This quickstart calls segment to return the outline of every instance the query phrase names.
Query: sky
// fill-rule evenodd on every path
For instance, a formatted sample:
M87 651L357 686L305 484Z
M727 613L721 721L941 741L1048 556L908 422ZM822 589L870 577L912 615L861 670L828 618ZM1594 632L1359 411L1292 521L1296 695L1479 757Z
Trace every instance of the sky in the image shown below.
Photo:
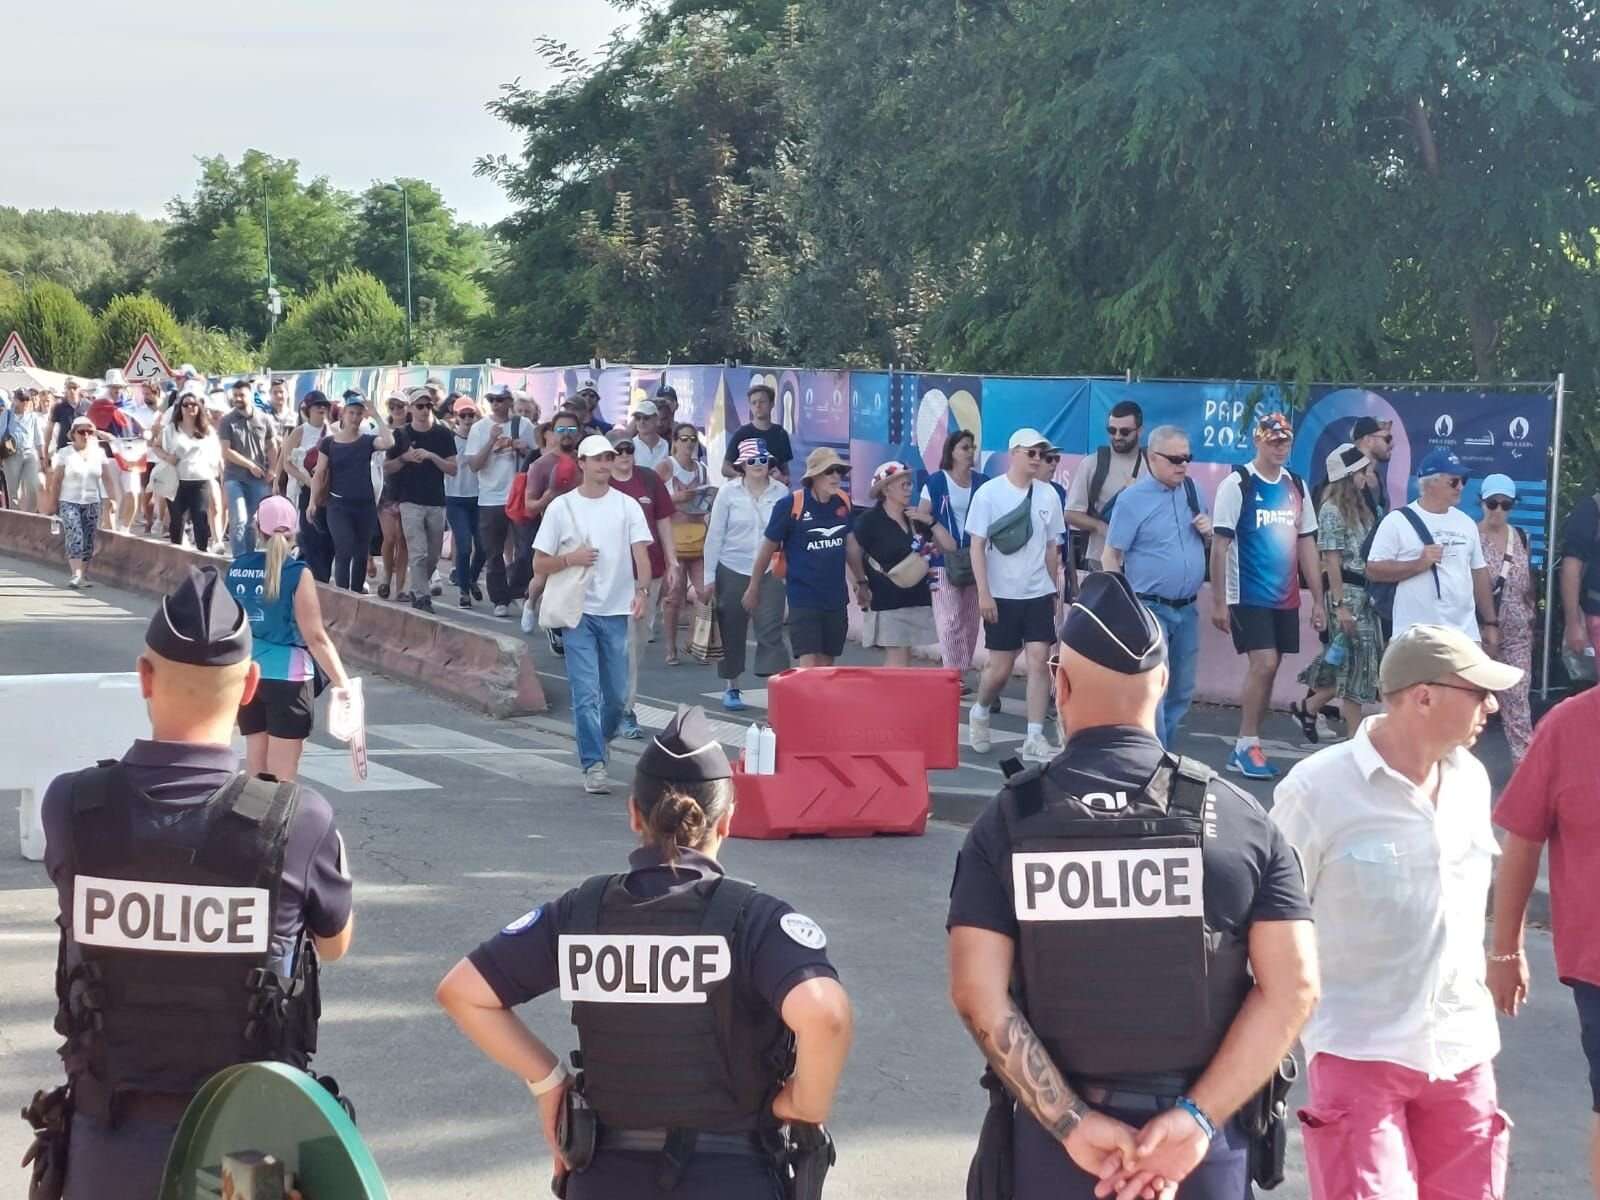
M532 45L540 34L558 38L582 54L593 54L627 18L604 0L271 0L267 3L161 0L135 5L109 0L57 0L5 6L6 85L0 121L0 204L21 208L131 211L158 218L173 195L191 193L198 174L195 158L219 154L236 163L248 147L300 162L302 180L325 174L337 187L358 192L376 180L407 176L433 181L462 220L491 223L510 212L505 196L493 182L473 175L480 155L518 154L518 138L483 108L507 81L535 86L550 80Z

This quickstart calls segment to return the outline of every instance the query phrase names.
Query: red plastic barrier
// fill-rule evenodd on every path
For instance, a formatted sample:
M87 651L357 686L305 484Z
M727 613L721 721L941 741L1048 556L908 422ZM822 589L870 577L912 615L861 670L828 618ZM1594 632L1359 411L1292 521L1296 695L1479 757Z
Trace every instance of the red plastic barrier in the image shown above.
M734 778L737 801L731 831L736 838L775 839L797 836L856 837L878 834L923 834L930 808L926 771L920 752L907 751L861 754L836 753L783 755L780 751L776 775L748 775L736 764Z
M959 765L960 707L960 676L953 669L829 667L788 671L771 678L768 687L769 720L776 733L779 770L786 755L819 753L878 754L915 750L923 756L926 769L956 769Z

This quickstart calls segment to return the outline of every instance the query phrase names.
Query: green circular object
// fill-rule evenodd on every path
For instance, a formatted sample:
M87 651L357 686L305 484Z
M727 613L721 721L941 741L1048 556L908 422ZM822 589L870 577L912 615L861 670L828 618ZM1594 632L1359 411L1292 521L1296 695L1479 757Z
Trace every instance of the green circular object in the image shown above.
M201 1087L184 1114L168 1156L159 1200L202 1200L212 1194L198 1188L199 1170L219 1167L224 1154L253 1150L273 1155L284 1164L286 1181L292 1176L305 1200L389 1200L378 1168L358 1130L334 1097L311 1075L281 1063L242 1063L218 1072Z

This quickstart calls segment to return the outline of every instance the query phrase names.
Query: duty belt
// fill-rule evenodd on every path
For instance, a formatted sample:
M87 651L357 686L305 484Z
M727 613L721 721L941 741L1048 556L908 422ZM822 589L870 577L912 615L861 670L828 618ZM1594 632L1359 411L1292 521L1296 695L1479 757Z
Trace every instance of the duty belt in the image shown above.
M1187 607L1195 602L1196 597L1192 596L1181 599L1172 599L1152 594L1138 594L1137 598L1141 601L1150 604L1158 604L1177 609Z
M698 1133L693 1140L693 1153L712 1154L770 1159L771 1154L754 1134L732 1134ZM660 1153L666 1148L670 1136L667 1130L618 1130L602 1128L597 1143L598 1149L614 1151Z
M1161 1112L1174 1107L1178 1096L1161 1095L1144 1092L1109 1088L1091 1084L1079 1090L1079 1094L1085 1101L1099 1108L1140 1114Z

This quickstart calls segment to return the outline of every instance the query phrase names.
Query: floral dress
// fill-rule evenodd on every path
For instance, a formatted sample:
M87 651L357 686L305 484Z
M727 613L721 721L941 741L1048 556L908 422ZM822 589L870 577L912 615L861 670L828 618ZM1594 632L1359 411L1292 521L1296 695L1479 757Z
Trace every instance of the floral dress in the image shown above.
M1510 564L1500 591L1498 614L1501 642L1496 658L1501 662L1522 668L1524 674L1520 684L1497 694L1503 726L1515 761L1521 762L1533 737L1529 697L1529 681L1534 643L1534 627L1537 616L1536 604L1530 601L1531 579L1528 551L1516 530L1508 529L1506 545L1509 553L1496 547L1486 535L1481 537L1490 580L1499 580L1508 556Z
M1335 667L1326 661L1329 650L1342 632L1330 593L1326 602L1330 642L1298 676L1299 681L1312 690L1333 687L1338 698L1365 705L1378 701L1378 673L1384 644L1377 616L1369 602L1365 586L1343 582L1342 596L1355 621L1354 637L1343 639L1348 647L1344 661ZM1370 524L1349 525L1335 503L1325 502L1318 512L1318 551L1340 553L1342 570L1364 573L1363 545L1370 530Z

